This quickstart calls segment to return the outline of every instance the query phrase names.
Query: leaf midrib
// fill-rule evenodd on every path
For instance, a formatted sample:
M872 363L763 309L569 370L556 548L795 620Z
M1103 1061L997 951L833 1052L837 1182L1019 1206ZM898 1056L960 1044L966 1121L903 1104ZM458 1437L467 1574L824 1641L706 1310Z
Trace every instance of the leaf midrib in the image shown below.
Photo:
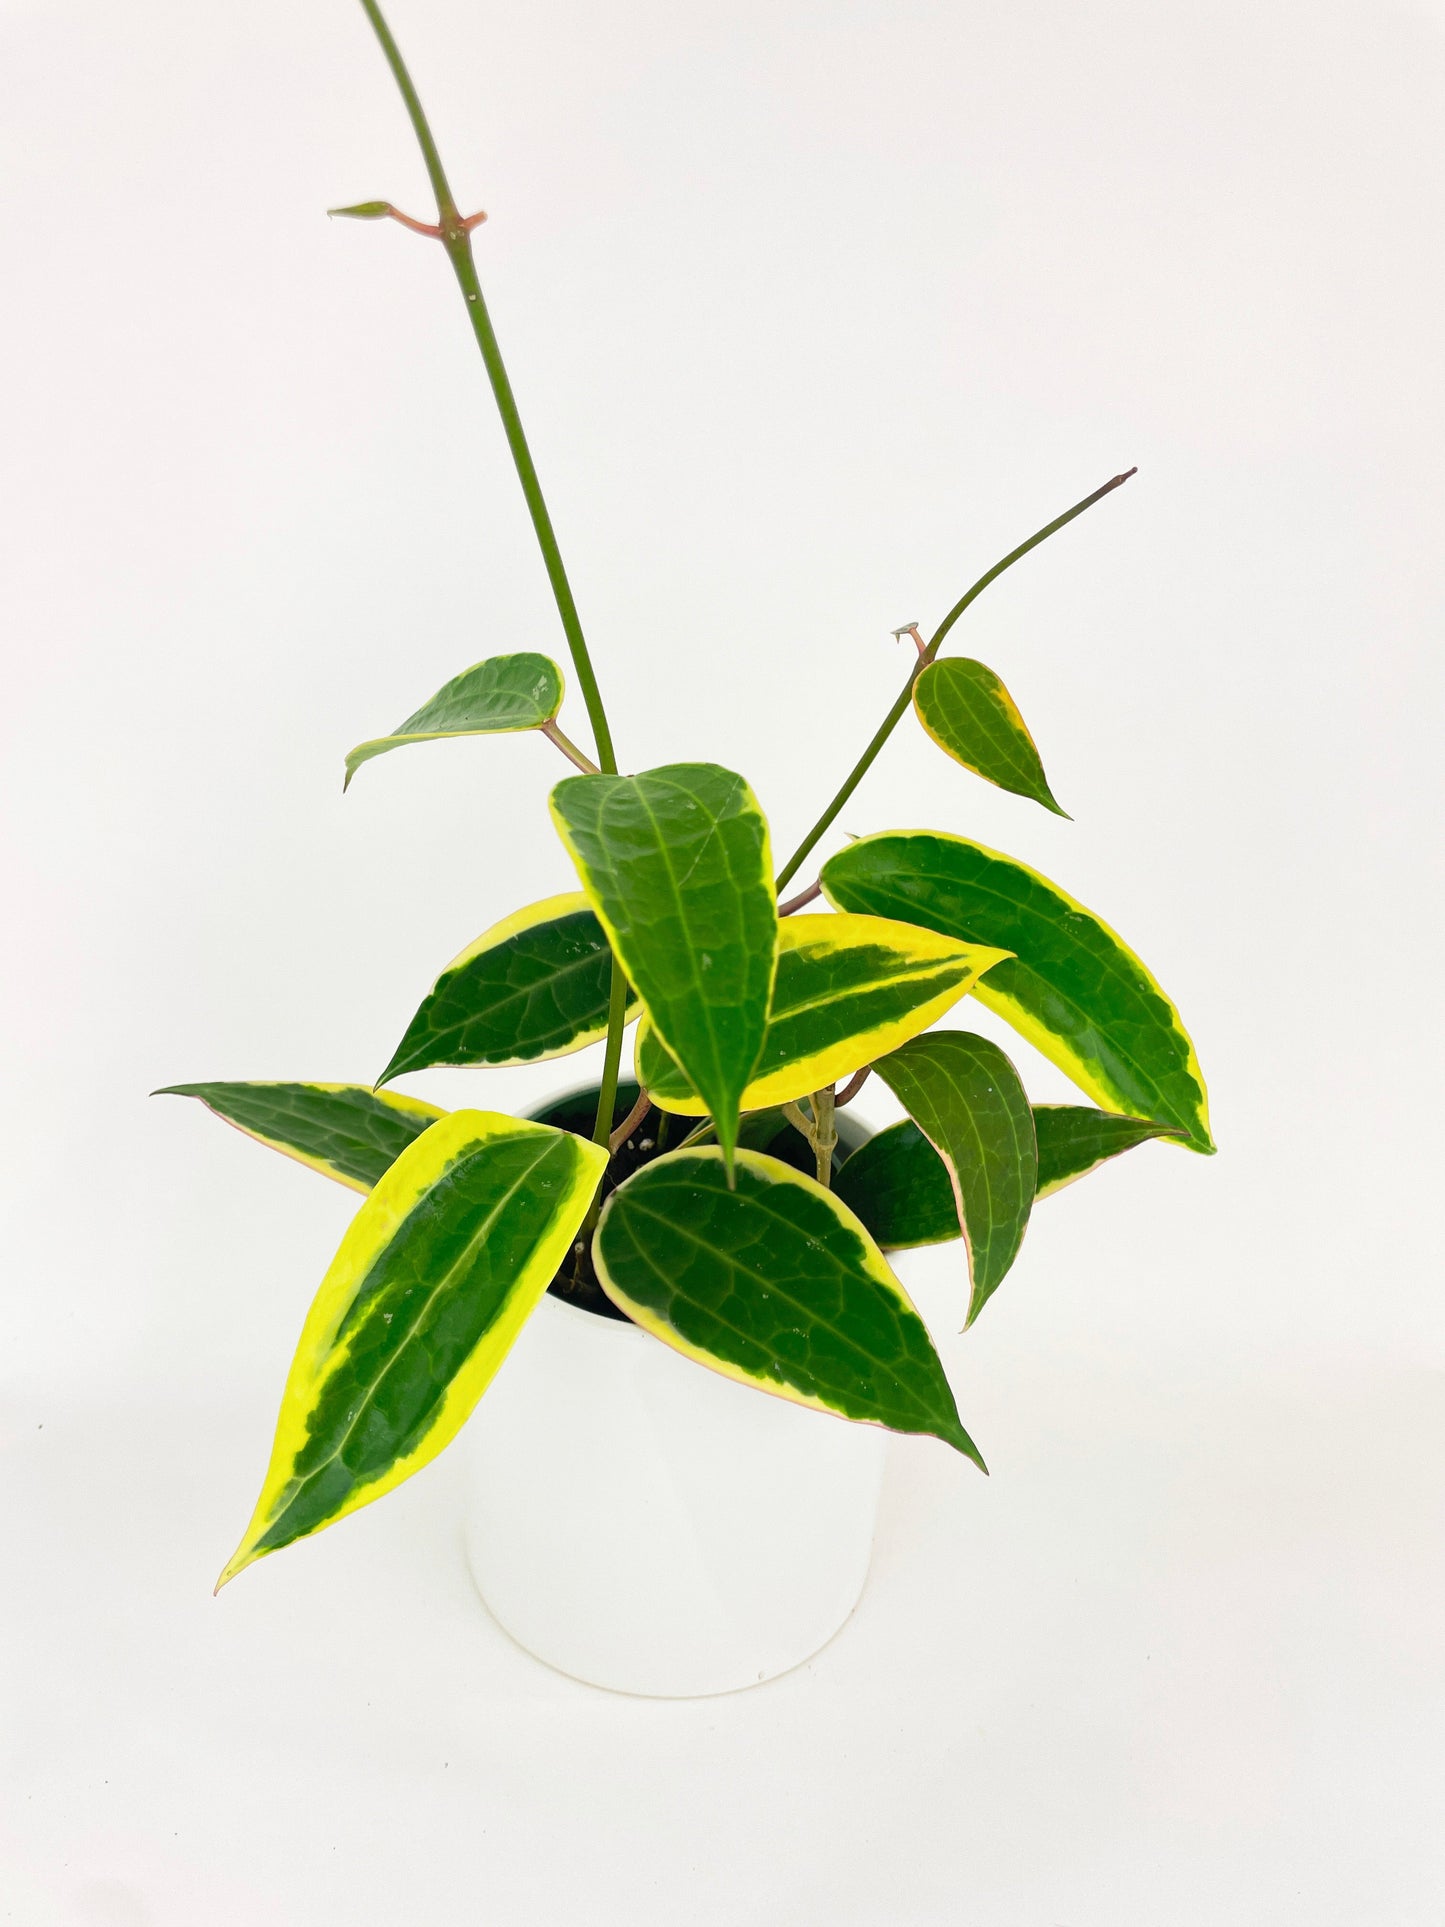
M826 1328L859 1358L883 1374L906 1395L909 1409L927 1418L935 1417L898 1378L895 1371L883 1360L871 1355L852 1337L832 1321L819 1315L816 1308L788 1293L771 1278L707 1242L672 1219L664 1218L636 1198L628 1201L630 1209L669 1230L732 1267L803 1315L806 1322ZM740 1338L758 1344L758 1338L700 1301L691 1300L698 1310L705 1311ZM750 1193L750 1201L767 1216L790 1230L794 1236L802 1236L794 1222L766 1206ZM635 1247L660 1280L670 1282L641 1241L634 1238ZM845 1277L850 1275L833 1253L827 1256ZM682 1296L675 1280L671 1282L673 1295ZM880 1281L870 1280L882 1290Z

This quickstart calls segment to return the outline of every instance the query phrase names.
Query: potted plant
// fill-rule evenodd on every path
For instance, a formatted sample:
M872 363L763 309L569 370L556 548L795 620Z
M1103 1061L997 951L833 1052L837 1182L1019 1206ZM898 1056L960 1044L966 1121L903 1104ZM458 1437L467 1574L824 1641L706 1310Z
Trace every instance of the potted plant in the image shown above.
M1117 475L989 568L925 638L915 623L896 632L917 652L895 704L800 846L775 870L766 815L742 775L702 761L620 774L601 693L475 268L472 234L484 216L460 214L412 81L375 0L361 0L409 111L438 203L435 223L375 201L332 211L397 221L439 242L453 267L531 514L590 728L590 754L562 732L563 672L540 653L499 655L466 669L392 731L351 751L344 781L377 755L436 738L536 729L575 767L550 792L551 821L576 867L578 891L512 910L441 971L374 1085L258 1082L174 1085L258 1139L366 1195L310 1308L282 1398L271 1458L253 1516L218 1583L391 1490L468 1428L477 1489L469 1531L474 1571L499 1618L545 1659L600 1683L656 1692L720 1691L780 1671L812 1653L848 1615L866 1574L884 1433L930 1435L983 1467L928 1333L885 1254L957 1239L960 1318L971 1325L1006 1277L1037 1201L1147 1138L1211 1153L1205 1086L1179 1014L1138 957L1093 913L1033 869L949 831L883 831L836 850L804 889L789 888L907 711L944 753L983 779L1061 815L1032 737L1001 679L981 662L940 653L967 607L997 576L1128 479ZM561 1058L603 1041L601 1083L523 1119L479 1109L446 1112L392 1088L403 1074L439 1065L492 1067ZM971 995L1064 1070L1089 1103L1033 1105L1005 1051L957 1022ZM870 1136L845 1109L871 1074L900 1100L906 1120ZM634 1024L631 1082L621 1077L625 1032Z

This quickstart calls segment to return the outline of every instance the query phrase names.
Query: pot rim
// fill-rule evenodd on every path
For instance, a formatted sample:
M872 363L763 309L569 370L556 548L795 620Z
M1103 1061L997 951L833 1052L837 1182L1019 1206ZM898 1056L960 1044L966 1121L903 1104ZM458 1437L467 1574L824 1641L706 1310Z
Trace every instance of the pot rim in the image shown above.
M638 1340L647 1339L657 1343L655 1336L630 1318L610 1317L575 1304L549 1289L542 1294L537 1310L546 1304L570 1318L585 1322L590 1328L603 1327L621 1334L633 1334ZM536 1316L535 1310L530 1316Z

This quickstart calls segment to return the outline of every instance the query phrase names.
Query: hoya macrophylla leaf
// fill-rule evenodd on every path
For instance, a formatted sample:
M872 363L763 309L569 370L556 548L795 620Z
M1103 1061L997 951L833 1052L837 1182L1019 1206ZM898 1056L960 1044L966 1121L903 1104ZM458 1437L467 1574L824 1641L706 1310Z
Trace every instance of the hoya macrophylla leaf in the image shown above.
M529 651L487 659L456 676L391 733L358 745L346 757L345 789L363 762L408 744L464 735L517 732L540 728L555 719L563 701L564 687L561 671L551 659Z
M386 1493L434 1458L459 1430L499 1367L579 1231L608 1160L604 1149L561 1130L492 1113L462 1110L443 1117L402 1153L361 1206L312 1304L286 1384L269 1467L250 1523L217 1588L254 1561L334 1522Z
M779 942L767 822L745 779L714 764L670 765L635 776L587 775L563 780L551 793L555 825L578 870L584 890L658 1035L715 1122L724 1157L730 1160L736 1138L739 1104L763 1044Z
M1099 918L1040 874L980 844L935 832L892 832L860 839L828 859L821 877L827 899L841 909L911 921L964 942L996 945L1014 954L990 970L974 993L1054 1063L1102 1108L1179 1127L1176 1140L1203 1154L1212 1152L1206 1092L1194 1047L1174 1006L1134 952Z
M913 685L913 707L926 733L957 762L1000 788L1036 801L1052 812L1066 816L1050 790L1036 746L1011 695L995 673L977 660L949 657L923 667Z
M1005 1054L989 1040L967 1032L936 1032L916 1038L873 1066L876 1074L890 1087L936 1151L948 1176L967 1248L971 1287L967 1324L971 1324L1010 1268L1021 1244L1035 1196L1037 1173L1037 1148L1031 1108L1016 1071Z
M885 1252L951 1241L961 1235L957 1204L947 1169L930 1142L911 1119L905 1119L873 1135L838 1167L832 1183L835 1193L858 1217Z
M592 1248L598 1276L607 1294L627 1315L681 1355L761 1391L841 1417L941 1438L987 1470L959 1420L951 1389L923 1322L874 1243L852 1212L812 1179L771 1157L743 1149L736 1152L733 1189L717 1147L672 1152L643 1167L615 1191L604 1208Z
M1008 953L960 943L912 925L869 916L825 914L789 917L780 924L777 973L762 1051L741 1100L745 1112L790 1102L831 1085L930 1026L970 990L981 975ZM706 1114L707 1108L645 1020L635 1042L636 1077L660 1108L692 1117Z
M1038 1148L1037 1198L1046 1197L1098 1168L1102 1164L1146 1141L1181 1136L1180 1128L1151 1120L1140 1119L1081 1106L1035 1105L1033 1112Z
M910 1118L870 1136L840 1164L833 1182L836 1193L852 1209L885 1251L949 1241L962 1234L949 1173L937 1152ZM1033 1117L1038 1150L1036 1203L1142 1142L1175 1134L1177 1128L1081 1106L1033 1105Z
M192 1096L242 1132L356 1191L368 1193L404 1150L446 1112L417 1099L350 1084L255 1081L184 1084L153 1093Z
M575 1052L603 1037L607 1031L612 955L605 932L582 893L551 896L495 924L448 965L423 1001L379 1081L380 1085L405 1072L438 1065L495 1067L541 1061ZM638 1014L634 1001L628 1018Z

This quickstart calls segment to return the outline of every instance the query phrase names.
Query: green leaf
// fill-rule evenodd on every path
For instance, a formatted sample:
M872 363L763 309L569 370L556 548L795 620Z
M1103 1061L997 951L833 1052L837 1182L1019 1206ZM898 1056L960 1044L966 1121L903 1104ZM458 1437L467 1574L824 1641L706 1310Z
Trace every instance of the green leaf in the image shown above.
M924 1324L861 1223L828 1191L774 1158L739 1149L732 1190L719 1150L710 1147L671 1153L644 1167L614 1192L603 1211L593 1246L598 1275L612 1302L670 1347L714 1371L796 1403L902 1432L933 1434L983 1465L959 1419L951 1390Z
M965 995L983 973L1008 953L957 943L911 925L870 916L826 915L792 916L781 923L777 973L764 1043L741 1102L748 1112L789 1102L835 1083L930 1026ZM660 1108L686 1115L701 1116L708 1111L646 1021L639 1028L635 1051L636 1074Z
M348 206L327 209L328 217L344 217L371 220L385 218L391 213L391 204L383 200L365 202Z
M965 1032L935 1032L913 1040L873 1066L876 1074L889 1086L937 1152L949 1178L968 1253L971 1290L966 1326L971 1325L1012 1265L1026 1229L1036 1189L1037 1151L1031 1108L1018 1075L1006 1054L988 1039Z
M928 832L901 832L866 837L836 854L823 866L822 881L828 899L842 909L908 920L965 942L995 945L1015 954L989 971L974 993L1032 1043L1103 1108L1179 1126L1180 1140L1199 1152L1212 1152L1205 1089L1197 1058L1176 1010L1140 960L1106 924L1047 879L1012 859L961 838Z
M834 1192L857 1216L884 1250L896 1250L951 1241L962 1235L957 1206L947 1170L937 1152L912 1120L906 1119L873 1135L845 1161L833 1179Z
M368 1192L408 1146L446 1112L421 1100L350 1084L285 1082L212 1082L180 1085L152 1093L193 1096L242 1132L356 1191Z
M739 1105L763 1041L779 943L767 821L744 779L712 764L677 764L634 776L588 775L565 779L551 793L554 823L576 865L583 887L658 1035L717 1124L719 1143L729 1161L735 1143Z
M868 1137L838 1169L833 1188L886 1251L950 1241L962 1234L947 1168L925 1136L909 1118ZM1141 1142L1175 1134L1173 1127L1078 1106L1034 1105L1033 1117L1038 1147L1036 1203Z
M491 1113L461 1111L442 1118L402 1153L357 1213L311 1306L283 1394L271 1460L251 1522L218 1587L255 1560L326 1526L394 1488L441 1452L470 1414L575 1239L607 1164L605 1151L565 1132Z
M925 666L913 685L914 710L927 734L960 764L1004 790L1035 800L1058 815L1067 816L1051 793L1036 746L1011 695L995 673L977 660L950 657Z
M463 735L518 732L542 727L558 714L564 695L563 677L557 665L544 655L526 652L488 659L462 672L388 735L360 744L347 755L344 789L363 762L407 744Z
M494 925L448 965L422 1003L378 1082L383 1085L402 1073L437 1065L494 1067L541 1061L575 1052L603 1037L607 1030L612 956L604 931L581 892L545 898Z
M1048 1196L1126 1151L1148 1140L1182 1135L1176 1126L1078 1106L1038 1105L1033 1108L1038 1148L1037 1198Z

